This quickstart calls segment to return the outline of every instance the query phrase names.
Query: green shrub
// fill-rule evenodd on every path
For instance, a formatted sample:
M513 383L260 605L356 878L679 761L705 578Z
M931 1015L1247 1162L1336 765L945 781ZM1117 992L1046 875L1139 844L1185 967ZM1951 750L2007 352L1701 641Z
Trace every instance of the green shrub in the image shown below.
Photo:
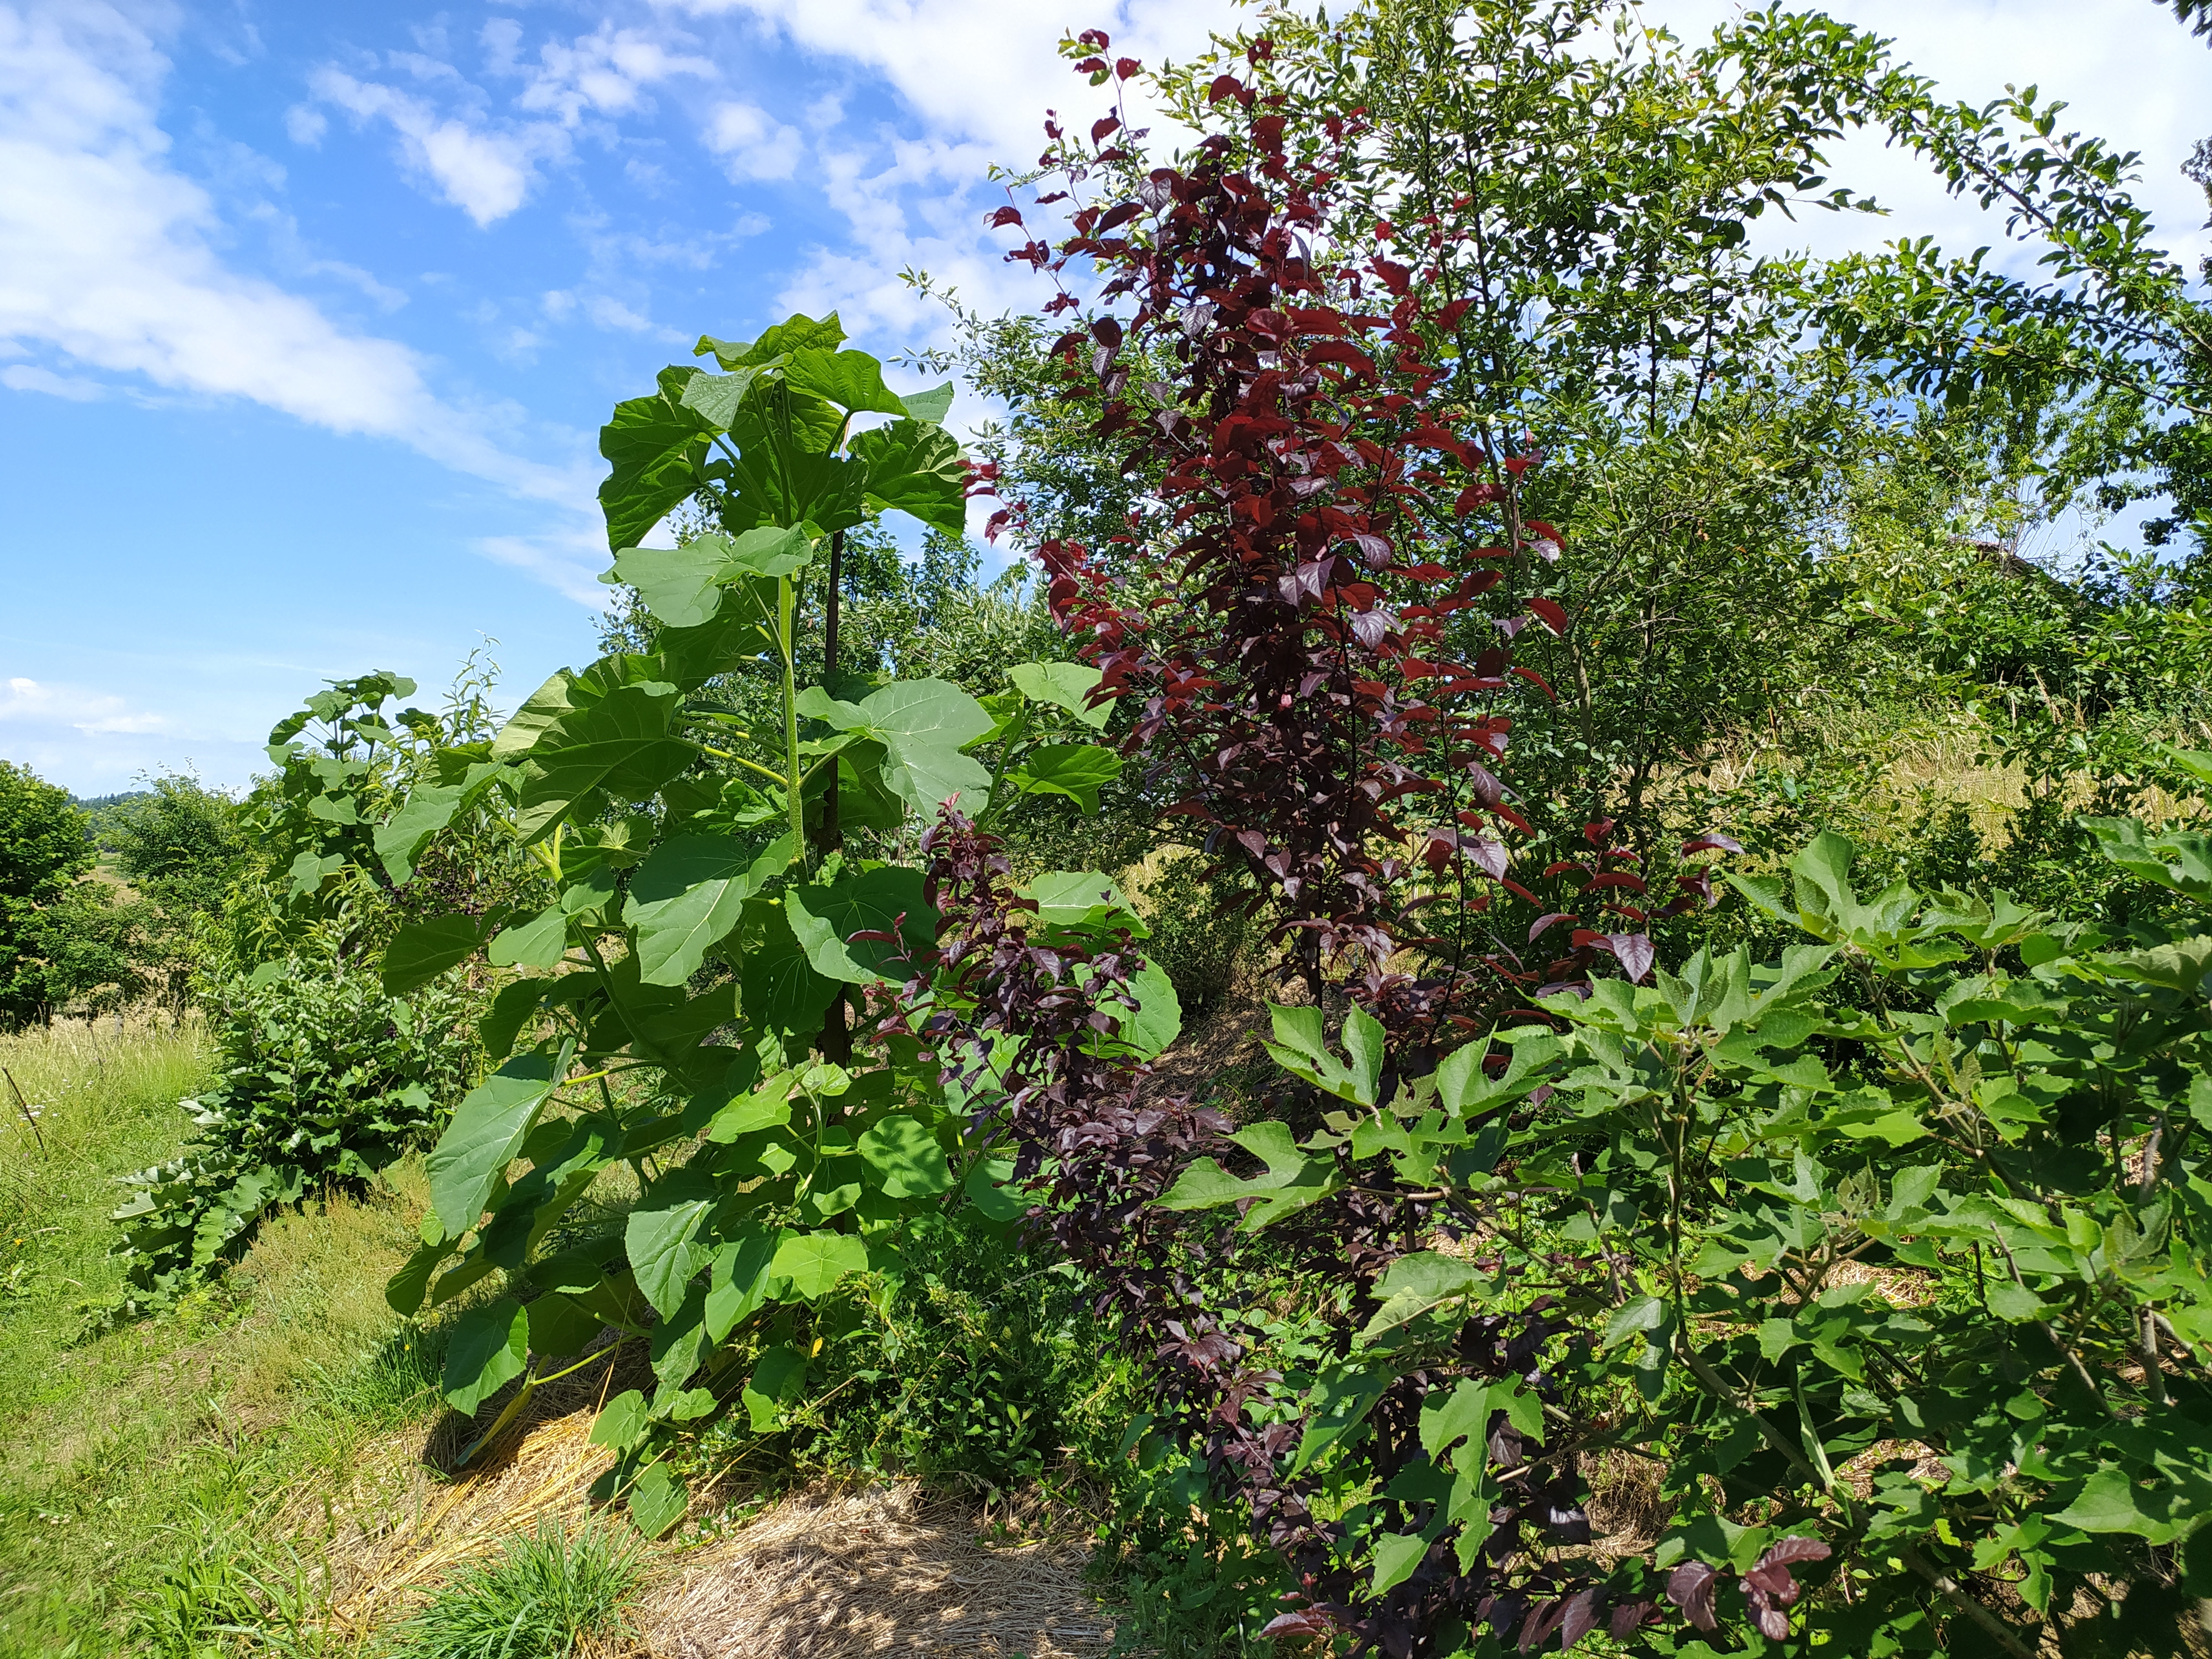
M125 1292L113 1315L137 1315L166 1304L243 1255L262 1216L330 1190L358 1192L405 1150L434 1136L452 1102L467 1087L474 1066L471 995L451 981L434 981L407 997L388 997L371 975L337 968L311 969L295 961L227 984L215 1000L220 1077L212 1090L179 1104L192 1115L197 1132L175 1158L125 1178L136 1193L114 1218L125 1225Z
M838 1396L834 1416L802 1405L787 1413L792 1459L802 1468L891 1472L996 1494L1065 1469L1062 1447L1073 1447L1091 1468L1108 1462L1132 1405L1124 1385L1127 1364L1085 1307L1086 1289L1065 1267L969 1210L951 1217L915 1217L893 1269L863 1280L821 1320L823 1398ZM703 1448L710 1456L753 1439L744 1413L734 1413L708 1431Z
M629 1542L604 1527L589 1522L572 1534L549 1522L534 1534L510 1540L501 1559L465 1568L419 1614L400 1627L384 1650L388 1659L561 1659L586 1637L614 1633L622 1625L622 1605L640 1583L641 1565Z
M1225 871L1208 878L1209 860L1194 852L1173 854L1160 873L1146 884L1142 904L1152 933L1147 942L1148 953L1168 974L1188 1018L1204 1013L1228 993L1242 954L1254 939L1257 924L1244 907L1250 888L1239 872Z

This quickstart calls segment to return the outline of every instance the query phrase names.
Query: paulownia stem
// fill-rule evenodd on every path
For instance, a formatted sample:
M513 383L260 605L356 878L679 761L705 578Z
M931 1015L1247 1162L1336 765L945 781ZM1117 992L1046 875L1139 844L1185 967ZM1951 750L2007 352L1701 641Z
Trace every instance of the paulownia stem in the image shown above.
M779 579L779 626L782 673L782 696L787 769L786 777L789 827L799 846L805 846L804 805L801 793L804 776L799 750L795 672L795 583L787 576Z
M834 696L839 668L840 592L844 532L832 532L825 610L824 681ZM842 1066L850 1062L852 1046L845 993L841 984L827 1009L817 1046L826 1061ZM829 777L823 799L823 812L817 844L818 854L824 858L842 848L839 793L841 760L834 755L829 759Z

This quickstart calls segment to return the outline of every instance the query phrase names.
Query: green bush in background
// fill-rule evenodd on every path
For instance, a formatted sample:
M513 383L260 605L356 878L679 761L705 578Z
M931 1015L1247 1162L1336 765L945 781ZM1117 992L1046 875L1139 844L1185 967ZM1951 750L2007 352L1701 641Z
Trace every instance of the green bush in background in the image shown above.
M192 1115L197 1131L175 1158L126 1177L135 1194L116 1215L123 1225L127 1287L113 1316L134 1316L167 1304L243 1255L262 1216L331 1190L359 1192L404 1151L431 1138L473 1076L477 1049L469 1023L477 1005L466 988L450 979L434 981L404 997L387 996L373 975L335 963L292 960L228 982L213 997L220 1079L212 1090L179 1104Z

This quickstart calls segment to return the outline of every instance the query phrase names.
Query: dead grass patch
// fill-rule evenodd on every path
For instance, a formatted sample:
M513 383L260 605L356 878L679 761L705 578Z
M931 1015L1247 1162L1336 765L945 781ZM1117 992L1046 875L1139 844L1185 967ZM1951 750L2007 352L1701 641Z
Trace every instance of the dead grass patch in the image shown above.
M605 1359L539 1389L514 1422L462 1468L459 1458L502 1411L514 1387L486 1402L476 1420L445 1412L426 1435L419 1424L365 1447L349 1490L333 1498L310 1496L331 1530L328 1554L332 1565L331 1624L355 1638L414 1610L457 1565L496 1553L508 1540L550 1521L568 1524L581 1520L592 1507L591 1488L615 1462L613 1452L587 1439L599 1403L645 1370L641 1356L609 1347ZM304 1514L285 1518L301 1528L313 1518Z
M1082 1583L1087 1551L1063 1536L1000 1545L981 1528L985 1516L973 1504L901 1484L857 1488L819 1486L793 1495L727 1537L684 1559L631 1613L635 1638L600 1646L591 1659L860 1659L860 1656L1027 1655L1031 1659L1094 1659L1111 1648L1112 1622Z

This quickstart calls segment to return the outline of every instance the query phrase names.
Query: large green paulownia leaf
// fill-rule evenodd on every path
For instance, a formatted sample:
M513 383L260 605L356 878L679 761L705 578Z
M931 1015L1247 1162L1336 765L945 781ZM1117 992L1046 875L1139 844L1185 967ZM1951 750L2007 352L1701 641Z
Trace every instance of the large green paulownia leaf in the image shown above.
M1006 781L1020 793L1057 794L1076 801L1089 813L1099 809L1099 789L1120 776L1125 763L1121 755L1099 744L1042 744L1024 757L1020 766L1008 772Z
M415 860L432 837L447 827L459 811L473 804L507 769L500 761L480 761L470 766L461 781L411 791L398 812L374 833L374 851L394 884L404 883L411 878Z
M634 875L624 920L636 929L641 980L649 984L681 985L697 971L708 952L737 926L745 900L788 866L799 850L795 836L787 835L757 854L729 836L679 836L661 843Z
M566 817L591 817L609 797L618 801L641 801L690 766L698 752L690 743L670 735L669 726L678 693L672 684L662 688L625 686L565 718L532 749L525 770L516 826L527 843L541 839Z
M688 382L702 372L695 367L664 368L656 394L617 404L610 422L600 429L600 453L612 466L599 493L606 520L610 550L636 545L673 509L698 489L699 474L715 423L682 402Z
M486 941L486 919L456 914L402 924L387 947L380 964L381 982L388 995L401 995L431 981L469 957Z
M1150 934L1129 899L1110 878L1097 872L1055 871L1041 874L1018 890L1020 896L1036 903L1038 922L1044 927L1080 929L1123 929L1139 939Z
M798 313L765 331L757 339L748 342L723 340L702 335L693 349L695 356L712 353L726 370L764 365L802 349L835 350L848 338L835 312L819 321Z
M805 567L813 557L812 543L802 530L763 525L734 537L710 532L674 548L627 548L618 554L611 575L635 587L652 614L671 628L697 628L713 620L722 608L724 590L732 584L749 579L789 576Z
M905 417L908 414L904 403L883 383L880 363L868 354L855 350L830 350L805 347L789 352L782 373L791 385L815 394L848 411L880 413Z
M932 818L945 801L956 799L962 811L978 811L988 795L990 772L961 748L994 730L996 723L976 699L945 680L896 681L877 690L857 705L835 699L819 688L810 688L799 698L798 714L879 741L884 746L884 781L918 815Z
M891 1198L932 1196L950 1190L953 1179L943 1149L919 1121L903 1114L895 1114L880 1120L860 1138L859 1151L862 1158L878 1172L884 1194Z
M753 1225L715 1251L703 1312L708 1340L720 1344L732 1329L765 1304L769 1286L775 1276L772 1263L784 1237L781 1230Z
M829 1005L840 991L840 982L817 973L793 933L783 903L756 901L750 906L744 933L753 942L741 963L742 1000L746 1019L764 1030L810 1036L819 1030Z
M564 1047L557 1054L532 1054L513 1058L464 1097L427 1161L432 1207L448 1240L457 1240L476 1224L497 1182L536 1121L538 1114L566 1073L570 1051Z
M791 930L817 974L847 983L872 984L887 978L909 978L904 957L934 940L937 918L924 899L924 872L908 866L887 866L848 874L831 884L799 887L785 895L784 910ZM902 944L882 939L854 941L854 933L896 932Z
M772 1277L787 1280L795 1291L810 1301L817 1299L848 1276L867 1270L870 1257L865 1243L855 1235L821 1231L786 1236L770 1263Z
M902 511L950 535L961 535L966 526L966 465L957 441L939 426L908 417L854 436L849 446L852 456L864 466L866 500L880 508Z
M1009 680L1030 701L1058 706L1094 729L1103 729L1111 716L1112 704L1092 705L1087 699L1103 678L1099 670L1088 665L1072 662L1034 662L1018 665L1009 671Z
M627 1219L624 1238L627 1256L641 1290L662 1319L671 1318L683 1304L690 1279L709 1258L710 1250L698 1237L720 1194L711 1176L687 1166L672 1171L648 1187Z
M468 1310L458 1321L448 1344L441 1382L442 1393L454 1409L473 1418L484 1400L524 1371L531 1343L528 1311L514 1297L503 1297L490 1304Z
M492 941L487 956L492 966L504 968L527 966L550 970L559 963L567 951L568 913L557 902L531 920L503 930Z

